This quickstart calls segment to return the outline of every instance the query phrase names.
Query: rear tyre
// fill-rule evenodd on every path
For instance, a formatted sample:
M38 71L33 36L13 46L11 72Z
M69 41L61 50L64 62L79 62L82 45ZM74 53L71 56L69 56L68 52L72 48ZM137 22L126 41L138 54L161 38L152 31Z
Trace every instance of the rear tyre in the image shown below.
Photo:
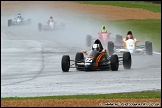
M111 41L109 41L108 44L108 54L111 56L114 52L114 43Z
M123 43L120 41L123 39L121 35L117 34L119 35L116 35L116 45L119 46L123 46Z
M86 45L89 47L91 47L92 36L88 35L86 37Z
M29 26L31 23L31 19L28 19L27 22Z
M68 72L70 67L70 59L69 55L63 55L61 64L62 68L63 73L64 72Z
M111 57L111 61L110 66L111 64L111 70L113 71L117 71L119 66L119 62L118 57L117 55L112 55Z
M77 70L80 70L80 67L76 64L79 63L84 62L84 56L82 52L78 52L77 54L76 52L75 61L75 65Z
M65 24L63 23L61 23L61 28L64 29L65 29Z
M147 46L149 41L145 41L145 46L146 54L148 54Z
M12 26L12 19L9 19L8 22L8 27Z
M41 31L42 31L42 24L40 23L38 23L38 30Z
M130 52L124 52L123 55L123 67L126 69L130 69L131 67L132 61L131 60L131 56Z
M146 54L151 55L153 54L152 43L153 42L147 41L145 42Z

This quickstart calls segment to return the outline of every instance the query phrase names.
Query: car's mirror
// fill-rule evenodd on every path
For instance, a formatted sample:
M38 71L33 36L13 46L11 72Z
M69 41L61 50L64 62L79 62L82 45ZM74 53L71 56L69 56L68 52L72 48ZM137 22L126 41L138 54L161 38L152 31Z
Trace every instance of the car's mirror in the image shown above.
M86 50L81 51L84 53L86 53Z
M121 42L124 42L124 40L121 40Z
M136 40L136 42L140 42L140 40Z

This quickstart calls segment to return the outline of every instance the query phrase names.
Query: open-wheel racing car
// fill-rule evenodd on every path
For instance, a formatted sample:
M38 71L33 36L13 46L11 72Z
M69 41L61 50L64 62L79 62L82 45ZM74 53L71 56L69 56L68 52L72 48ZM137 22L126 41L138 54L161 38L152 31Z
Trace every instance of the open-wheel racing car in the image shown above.
M110 34L112 33L106 32L99 32L98 34L98 38L101 42L103 45L107 45L107 42L110 41L114 41L114 38L110 38ZM94 41L97 39L93 39L91 35L87 35L86 38L86 44L89 48L93 42Z
M118 35L118 37L116 37L116 43L115 43L111 41L108 42L108 51L111 56L113 53L117 53L130 52L132 54L136 54L138 53L152 55L153 53L152 42L148 41L145 41L145 45L138 45L137 47L137 42L140 42L140 40L135 39L137 38L129 39L124 38L124 40L121 35Z
M69 68L76 68L78 70L83 70L87 71L96 70L108 70L117 71L120 64L124 64L123 65L125 69L130 69L132 63L131 56L130 52L124 52L122 57L118 57L118 55L114 55L108 56L107 51L104 49L103 48L101 43L100 40L97 39L94 43L93 47L91 48L93 49L88 52L87 52L84 50L81 52L76 53L75 60L70 60L70 56L68 55L64 55L63 54L61 64L63 73L64 72L68 72L69 70ZM72 65L71 62L74 62Z
M16 17L14 21L11 19L8 20L8 27L16 25L23 25L30 24L31 23L31 19L30 18L26 20L23 19L25 18L20 17L22 16L18 14L17 19Z
M112 33L106 32L99 32L101 33L97 33L99 34L98 37L98 38L101 42L101 44L102 42L105 46L110 39L111 41L110 34Z
M38 23L38 30L40 31L44 30L42 31L53 31L57 30L61 28L62 29L64 29L65 26L64 23L57 24L57 22L51 21L47 22L47 25L42 25L42 23Z

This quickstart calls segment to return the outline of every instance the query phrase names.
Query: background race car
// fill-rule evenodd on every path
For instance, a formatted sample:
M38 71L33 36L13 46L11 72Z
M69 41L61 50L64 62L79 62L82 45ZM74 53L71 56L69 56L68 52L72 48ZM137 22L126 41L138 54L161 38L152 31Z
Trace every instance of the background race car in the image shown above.
M136 54L138 53L152 55L153 53L152 42L148 41L145 41L145 45L136 45L138 44L136 43L141 41L136 39L137 38L131 39L126 40L126 38L123 39L121 35L118 35L118 37L116 37L116 43L114 43L111 41L108 42L108 51L111 56L114 52L117 53L130 52L132 54Z
M101 51L93 50L93 49L89 51L88 52L84 50L85 51L76 53L75 60L70 60L70 56L68 55L63 55L61 63L63 73L64 72L68 72L69 70L69 68L76 68L78 70L92 71L93 70L106 70L111 69L113 71L117 71L119 66L119 64L123 64L124 68L126 69L130 69L131 67L132 59L131 61L131 56L130 52L124 52L122 57L118 57L118 55L113 55L109 56L106 51L105 49L101 49ZM75 62L73 64L69 63L71 62ZM94 42L97 43L98 39Z
M30 18L26 20L23 19L25 18L20 17L22 18L17 17L17 18L14 19L16 20L9 19L8 22L8 27L16 25L23 25L30 24L31 23L31 19Z
M102 42L100 43L103 43L104 46L107 47L108 54L111 55L112 55L114 51L112 51L113 48L114 50L114 44L120 46L121 46L124 44L121 42L122 38L120 34L118 34L117 33L116 38L110 38L110 34L112 33L107 34L103 34L105 33L101 34L99 33L98 39ZM92 42L93 44L96 39L94 37L93 39L91 35L87 35L86 38L86 46L90 47L92 44ZM111 50L109 50L110 48Z
M99 39L104 46L107 45L108 41L112 41L115 42L115 38L110 38L110 34L112 33L106 32L101 32L99 33L98 34L98 38L92 38L92 36L91 35L87 35L86 38L86 46L90 47L95 40L98 39Z
M98 34L98 38L105 46L107 43L110 39L110 34L112 33L106 32L102 32L98 33L99 35Z
M50 21L49 23L48 21L46 25L42 25L42 23L38 23L38 29L40 32L43 31L54 31L60 29L64 29L65 28L65 24L64 23L60 23L60 25L58 22Z

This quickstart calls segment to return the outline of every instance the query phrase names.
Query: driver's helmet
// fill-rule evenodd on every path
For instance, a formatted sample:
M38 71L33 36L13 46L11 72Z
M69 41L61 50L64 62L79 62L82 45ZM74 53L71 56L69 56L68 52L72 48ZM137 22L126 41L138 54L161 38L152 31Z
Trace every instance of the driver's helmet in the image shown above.
M20 18L21 16L20 12L17 17Z
M133 35L130 34L128 35L127 36L128 39L133 39Z
M95 50L99 51L100 49L99 44L93 44L93 48L92 46L93 50Z
M103 30L106 30L106 26L104 24L102 27Z
M130 31L128 31L127 35L132 35L132 32Z
M52 15L50 18L51 19L53 19Z
M106 27L104 24L102 27L102 32L107 32Z
M127 39L133 39L133 36L131 31L128 31L126 38Z

